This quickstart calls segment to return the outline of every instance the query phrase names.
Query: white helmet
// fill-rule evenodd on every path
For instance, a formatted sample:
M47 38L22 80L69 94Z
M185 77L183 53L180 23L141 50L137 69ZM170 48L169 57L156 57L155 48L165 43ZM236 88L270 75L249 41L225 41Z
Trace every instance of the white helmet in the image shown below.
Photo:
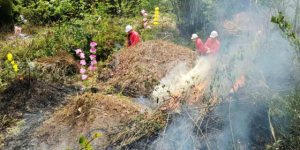
M191 38L192 40L198 38L198 35L197 34L193 34Z
M128 25L126 27L126 31L124 32L128 32L127 33L133 29L132 26Z
M212 31L210 37L213 38L217 37L218 35L217 31Z

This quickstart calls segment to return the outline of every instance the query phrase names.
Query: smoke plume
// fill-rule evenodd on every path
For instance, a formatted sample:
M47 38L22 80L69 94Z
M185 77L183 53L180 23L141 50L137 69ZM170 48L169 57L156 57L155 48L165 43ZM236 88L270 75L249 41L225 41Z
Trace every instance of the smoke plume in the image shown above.
M201 120L197 120L199 117L199 112L194 112L187 108L183 108L183 114L174 116L171 123L167 126L166 130L162 131L159 138L154 142L154 149L162 149L167 150L171 149L182 150L207 149L243 149L264 148L265 144L273 142L277 139L272 130L273 124L270 115L276 98L288 94L295 84L294 69L294 57L295 53L291 45L282 35L280 30L275 26L270 23L270 14L264 13L270 8L262 7L255 4L247 11L237 10L236 16L232 19L224 23L225 20L216 21L215 30L220 30L219 39L221 46L219 52L217 61L218 65L212 67L210 58L202 57L191 71L186 71L182 65L177 67L166 76L156 88L152 95L156 101L157 97L160 101L167 98L170 93L174 93L187 91L190 87L208 79L208 77L213 78L210 83L210 88L205 90L208 95L213 90L217 91L219 105L216 105L213 111L207 113ZM245 76L245 83L236 91L230 92L237 80L241 76ZM228 28L225 23L241 28L236 30ZM221 15L222 10L216 10L217 15Z

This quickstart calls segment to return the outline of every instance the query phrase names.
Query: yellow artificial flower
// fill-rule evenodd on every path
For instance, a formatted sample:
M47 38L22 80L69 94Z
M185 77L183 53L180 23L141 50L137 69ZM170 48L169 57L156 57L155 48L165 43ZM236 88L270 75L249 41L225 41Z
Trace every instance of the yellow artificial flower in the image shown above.
M18 68L17 64L14 64L13 67L15 72L19 71L18 70Z
M11 53L8 53L7 56L8 61L12 61L13 56L12 55Z
M157 22L158 20L158 18L154 18L154 21Z
M159 16L160 15L156 15L155 13L155 18L158 18Z
M11 61L11 64L14 65L15 63L15 61Z
M156 6L155 11L159 11L159 7L157 7Z
M158 22L154 22L154 25L158 25Z
M155 11L155 15L159 15L159 12L157 11Z

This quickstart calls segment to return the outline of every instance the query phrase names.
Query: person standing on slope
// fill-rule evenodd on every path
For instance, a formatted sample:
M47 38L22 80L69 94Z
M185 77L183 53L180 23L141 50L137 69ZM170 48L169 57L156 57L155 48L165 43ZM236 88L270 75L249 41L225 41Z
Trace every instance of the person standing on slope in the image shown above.
M192 41L195 41L196 45L196 50L201 56L205 54L209 49L207 46L205 46L200 38L199 39L197 34L193 34L191 38Z
M127 38L127 47L135 46L136 44L140 42L140 38L138 33L137 32L133 30L132 26L128 25L127 27L126 25L126 32L128 33Z
M210 37L211 38L208 38L205 44L205 46L207 46L209 48L207 52L207 54L211 55L215 55L217 54L220 47L220 42L217 40L218 34L216 31L212 31Z

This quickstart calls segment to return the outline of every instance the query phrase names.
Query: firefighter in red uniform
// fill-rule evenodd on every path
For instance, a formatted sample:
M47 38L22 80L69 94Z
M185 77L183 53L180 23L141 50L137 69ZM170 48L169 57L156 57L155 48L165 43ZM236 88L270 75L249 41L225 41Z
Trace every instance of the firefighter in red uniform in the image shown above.
M132 26L128 25L127 27L126 25L126 32L128 33L127 38L127 47L135 46L139 41L140 43L140 38L138 33L137 32L133 30Z
M197 34L193 34L191 38L191 40L195 41L196 45L196 50L198 53L198 54L202 56L203 55L207 52L209 48L203 44L202 40L200 38L199 39Z
M217 39L218 33L216 31L212 31L211 36L210 34L210 38L208 38L205 44L205 47L206 45L209 49L207 52L207 54L212 55L217 55L218 51L220 47L220 43Z
M211 82L212 78L216 72L216 69L218 64L217 57L218 51L220 47L220 42L217 40L218 34L216 31L212 31L210 35L210 39L209 37L204 45L208 47L207 53L206 51L207 58L210 62L211 65L210 72L208 75L208 77L207 81L210 82Z

